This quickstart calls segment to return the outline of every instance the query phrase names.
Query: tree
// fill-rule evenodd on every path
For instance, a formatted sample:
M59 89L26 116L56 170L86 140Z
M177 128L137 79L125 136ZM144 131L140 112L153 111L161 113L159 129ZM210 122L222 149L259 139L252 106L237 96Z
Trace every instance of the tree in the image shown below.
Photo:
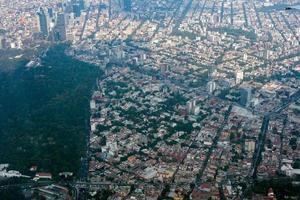
M230 142L233 142L235 138L235 133L231 132L230 135Z
M289 142L289 144L293 150L296 150L297 148L297 138L293 137L292 137Z
M107 200L113 193L114 192L108 189L104 189L102 190L97 192L95 199L98 200Z
M106 144L107 139L106 136L102 136L101 141L100 139L100 144L101 146L105 146Z
M0 189L0 195L1 199L6 200L25 200L25 197L22 192L20 188L18 187L10 187L6 189Z
M271 149L273 145L272 144L271 140L269 139L267 139L267 148Z
M300 159L298 159L294 161L293 166L294 169L300 169Z

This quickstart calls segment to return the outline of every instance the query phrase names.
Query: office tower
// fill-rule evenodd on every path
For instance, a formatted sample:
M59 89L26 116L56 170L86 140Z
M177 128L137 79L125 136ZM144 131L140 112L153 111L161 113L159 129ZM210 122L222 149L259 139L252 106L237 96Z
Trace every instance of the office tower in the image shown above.
M241 88L240 91L240 104L246 107L249 107L251 100L251 92L252 92L250 87L244 87L246 88Z
M245 63L248 59L248 54L246 53L245 52L243 56L243 60Z
M7 41L4 37L2 40L1 38L0 44L1 42L2 49L6 49L7 47Z
M43 9L44 8L40 8L39 12L37 13L39 18L39 30L45 39L48 35L48 27L47 18L45 13Z
M132 7L132 3L131 0L123 0L123 5L124 11L129 12L131 12Z
M108 9L109 14L108 12L109 16L109 21L111 18L111 16L112 12L111 14L112 10L111 12L112 7L111 9L112 4L111 0L109 0L109 9L108 7L109 11Z
M194 99L187 102L187 109L188 113L192 114L193 113L194 113L196 106L196 100Z
M209 81L207 84L207 91L211 94L215 91L216 87L216 83L213 81Z
M269 50L266 50L264 54L266 54L264 56L266 60L267 60L271 59L273 55L273 51Z
M57 41L65 41L66 39L66 23L65 14L63 13L58 13L57 16L56 24L54 30L54 39Z
M255 141L250 139L246 139L245 142L245 150L248 152L253 153L255 151L255 147L256 143Z
M85 4L84 0L79 0L79 6L80 10L83 10L85 8Z
M243 80L244 75L243 71L239 70L237 70L236 73L236 84L240 84Z
M73 12L75 17L80 17L81 13L80 5L78 4L73 4L72 8L73 6Z
M300 27L298 28L297 29L297 35L300 35Z
M48 16L51 18L55 17L54 16L53 8L48 8Z
M4 49L4 45L5 47L3 40L4 42L4 37L0 35L0 49Z

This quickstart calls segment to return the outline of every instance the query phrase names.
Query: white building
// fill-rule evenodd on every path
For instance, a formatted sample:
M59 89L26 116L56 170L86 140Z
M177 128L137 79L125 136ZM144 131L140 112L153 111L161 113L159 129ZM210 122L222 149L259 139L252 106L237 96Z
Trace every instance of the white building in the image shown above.
M213 81L209 81L207 84L207 90L211 95L216 89L216 83Z
M243 71L239 70L237 70L236 73L236 84L238 84L242 83L244 76L244 75Z
M95 110L96 108L96 104L95 100L91 100L90 103L90 108L91 110Z

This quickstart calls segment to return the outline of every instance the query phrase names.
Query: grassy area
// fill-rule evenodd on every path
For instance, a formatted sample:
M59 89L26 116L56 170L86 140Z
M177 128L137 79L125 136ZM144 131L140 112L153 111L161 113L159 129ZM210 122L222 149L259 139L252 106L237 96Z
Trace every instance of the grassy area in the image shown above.
M240 29L233 28L227 27L223 27L221 28L210 28L209 31L217 32L222 33L226 33L233 36L243 36L252 41L256 41L257 37L254 31L247 31L240 28Z

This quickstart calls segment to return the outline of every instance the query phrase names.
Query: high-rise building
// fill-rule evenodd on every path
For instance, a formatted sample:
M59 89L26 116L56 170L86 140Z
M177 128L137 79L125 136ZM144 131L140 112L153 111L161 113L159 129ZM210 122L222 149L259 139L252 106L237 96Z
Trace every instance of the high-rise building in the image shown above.
M81 13L80 5L78 4L73 4L72 8L73 6L73 12L75 17L80 17Z
M194 99L187 102L187 109L188 113L192 114L192 112L193 114L196 107L196 99Z
M297 35L300 35L300 27L298 28L297 29Z
M243 56L243 60L245 63L248 59L248 54L246 53L245 52Z
M79 0L79 6L80 10L83 10L85 8L85 4L84 0Z
M0 35L0 49L4 49L4 45L5 47L3 40L4 42L4 37Z
M249 107L251 100L251 95L252 91L250 87L244 87L246 88L241 88L240 91L240 104L246 107Z
M123 5L124 11L129 12L131 12L132 6L132 1L130 0L123 0Z
M266 50L264 54L266 55L264 55L265 59L267 59L268 60L272 58L273 54L273 51L269 50Z
M216 83L213 81L209 81L207 84L207 90L211 95L216 89Z
M54 16L53 8L48 8L48 16L51 18L55 17Z
M245 142L245 150L248 152L253 153L255 151L255 147L256 143L254 140L250 139L246 139Z
M65 41L67 39L66 34L67 36L66 31L66 23L65 14L63 13L58 13L57 16L56 24L54 30L54 39L57 41Z
M112 12L112 4L111 0L109 0L108 11L108 13L109 17L108 15L110 21L111 18Z
M48 28L47 17L43 8L40 8L39 12L37 14L39 18L39 30L45 39L48 35Z
M236 82L235 80L236 84L239 84L243 81L244 75L243 71L239 70L237 70L236 73Z

